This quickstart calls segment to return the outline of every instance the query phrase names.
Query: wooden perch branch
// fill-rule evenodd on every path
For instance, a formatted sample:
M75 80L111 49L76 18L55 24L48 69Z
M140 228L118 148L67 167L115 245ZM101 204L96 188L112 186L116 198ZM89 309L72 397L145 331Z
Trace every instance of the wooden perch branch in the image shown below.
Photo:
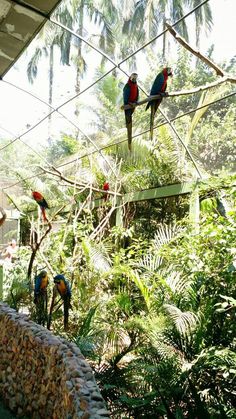
M75 188L79 188L83 187L86 189L92 189L92 191L101 193L106 194L113 195L122 196L121 194L111 191L105 191L102 189L97 188L92 186L89 185L91 184L86 184L80 181L75 181L66 177L58 170L54 168L55 172L53 172L40 166L39 167L40 169L46 173L50 174L50 175L58 177L62 180L69 184L74 186Z
M29 281L29 283L31 279L31 275L34 261L37 253L40 248L40 246L42 242L48 234L51 231L52 227L51 223L48 220L48 227L44 234L42 236L38 242L37 234L36 237L36 242L31 245L32 249L32 252L29 263L27 275Z
M166 26L171 34L172 35L173 35L177 42L178 42L186 49L199 58L209 66L213 68L216 72L216 74L223 77L225 74L223 70L200 52L196 50L185 41L175 30L172 26L167 23L166 22Z
M165 95L161 95L161 94L150 96L138 102L131 105L122 105L121 108L123 110L132 109L138 106L140 106L152 100L159 99L162 97L171 97L187 95L200 92L208 89L213 88L223 83L228 82L236 84L236 78L226 75L224 71L217 65L207 57L200 52L196 50L185 41L176 31L172 26L167 23L166 22L166 26L171 34L173 35L177 42L178 42L185 48L200 59L210 67L216 71L216 74L222 77L220 80L189 90L178 91L170 93L166 93Z
M0 222L0 226L2 226L5 221L7 217L5 210L1 207L0 208L0 212L2 216L1 215Z
M168 93L165 97L174 97L188 95L201 92L215 87L226 82L230 82L231 83L236 84L236 78L234 78L230 76L225 76L221 78L221 79L211 83L201 86L199 86L190 90L185 90L172 92ZM146 98L139 102L133 104L132 106L130 105L121 106L121 110L129 109L142 105L150 101L151 100L158 99L162 96L160 95L153 95L155 96L150 96Z

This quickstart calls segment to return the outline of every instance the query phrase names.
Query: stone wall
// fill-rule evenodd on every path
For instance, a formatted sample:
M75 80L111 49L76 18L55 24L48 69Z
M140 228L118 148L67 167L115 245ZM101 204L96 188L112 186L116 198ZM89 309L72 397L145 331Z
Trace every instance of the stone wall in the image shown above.
M86 419L102 419L110 417L93 376L93 372L76 345L54 335L43 327L29 320L27 316L18 313L3 303L0 303L0 395L9 407L19 416L26 416L33 419L73 419L77 418Z

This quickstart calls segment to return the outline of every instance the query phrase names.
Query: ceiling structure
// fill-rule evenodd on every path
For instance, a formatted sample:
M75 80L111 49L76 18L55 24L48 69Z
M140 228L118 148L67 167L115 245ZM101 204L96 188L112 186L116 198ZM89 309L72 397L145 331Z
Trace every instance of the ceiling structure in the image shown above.
M44 24L51 14L61 1L62 0L30 0L26 1L10 0L0 0L0 79L4 76L16 61Z

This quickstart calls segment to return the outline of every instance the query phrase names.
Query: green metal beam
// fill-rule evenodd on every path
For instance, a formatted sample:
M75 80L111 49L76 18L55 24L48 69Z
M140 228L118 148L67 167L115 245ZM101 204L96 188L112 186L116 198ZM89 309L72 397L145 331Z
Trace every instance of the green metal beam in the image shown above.
M192 193L196 184L196 182L187 182L183 183L175 184L161 187L135 192L130 193L123 195L124 203L131 202L154 199L163 198L174 196L182 195Z
M145 200L164 198L181 195L191 194L196 186L197 182L185 182L183 183L174 184L150 189L124 194L122 198L118 197L117 196L117 200L123 200L123 203L133 202ZM104 200L100 199L92 201L92 209L97 208L103 204L104 206ZM115 204L119 206L119 203Z

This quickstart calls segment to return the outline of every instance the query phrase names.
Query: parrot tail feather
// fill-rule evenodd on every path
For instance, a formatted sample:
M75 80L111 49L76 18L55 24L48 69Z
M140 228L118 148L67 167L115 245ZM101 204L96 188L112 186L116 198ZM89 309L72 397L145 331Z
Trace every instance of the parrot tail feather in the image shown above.
M127 130L128 142L128 146L130 153L132 150L132 119L131 121L128 125L127 123Z
M151 106L150 122L150 138L151 142L153 140L153 136L154 122L155 110L154 106Z
M69 314L69 308L71 307L70 302L69 300L65 299L64 302L64 329L65 331L68 330Z
M49 221L48 220L46 216L46 211L44 207L41 207L42 215L44 223L45 222Z
M150 105L150 102L148 102L146 106L145 111L149 109Z

